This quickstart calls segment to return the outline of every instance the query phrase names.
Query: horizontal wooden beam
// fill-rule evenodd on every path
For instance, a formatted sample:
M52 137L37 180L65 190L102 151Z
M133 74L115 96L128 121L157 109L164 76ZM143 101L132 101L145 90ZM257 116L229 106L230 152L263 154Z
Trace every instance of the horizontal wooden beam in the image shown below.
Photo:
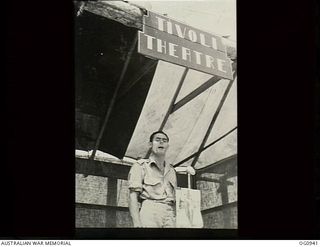
M119 22L127 26L136 28L142 30L142 17L144 13L142 9L128 3L121 1L82 1L85 2L82 9L95 14Z
M125 211L129 211L129 208L127 207L116 206L104 205L95 204L81 203L75 203L76 208L84 208L89 209L106 210L110 210Z
M203 176L199 175L201 176L196 176L196 181L204 181L217 183L222 184L220 183L225 183L227 185L232 185L235 183L226 180L224 181L220 179L215 178L211 178Z
M220 211L228 208L237 207L237 202L233 202L225 204L215 207L206 209L201 211L202 215L204 215L214 212Z
M126 180L131 166L118 164L104 162L95 160L85 159L76 158L76 167L75 172L81 174L97 176L114 178Z
M224 159L217 162L211 164L203 168L198 169L197 172L197 176L199 176L204 173L211 173L222 174L229 173L228 176L233 175L237 175L237 154L233 155L232 155Z
M82 9L89 12L121 23L127 26L135 28L142 30L142 23L143 15L147 13L147 10L141 7L139 7L133 4L128 3L121 1L82 1ZM237 55L236 48L236 44L235 42L222 37L222 40L226 47L227 55L231 60L236 59Z

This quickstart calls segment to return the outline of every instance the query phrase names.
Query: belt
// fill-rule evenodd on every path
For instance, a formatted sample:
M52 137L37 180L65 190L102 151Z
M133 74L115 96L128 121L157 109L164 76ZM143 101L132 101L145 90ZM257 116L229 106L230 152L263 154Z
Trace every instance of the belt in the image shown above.
M165 204L170 206L174 206L175 204L175 202L173 201L166 201L151 199L144 199L142 202L146 200L151 201L156 203L160 203Z

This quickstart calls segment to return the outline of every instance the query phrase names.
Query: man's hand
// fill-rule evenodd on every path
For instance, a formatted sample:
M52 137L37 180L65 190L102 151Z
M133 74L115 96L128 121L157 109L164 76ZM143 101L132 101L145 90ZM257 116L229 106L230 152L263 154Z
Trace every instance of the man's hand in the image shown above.
M134 191L130 191L129 194L129 209L132 219L134 227L142 227L141 220L140 222L139 206L138 199L139 193Z

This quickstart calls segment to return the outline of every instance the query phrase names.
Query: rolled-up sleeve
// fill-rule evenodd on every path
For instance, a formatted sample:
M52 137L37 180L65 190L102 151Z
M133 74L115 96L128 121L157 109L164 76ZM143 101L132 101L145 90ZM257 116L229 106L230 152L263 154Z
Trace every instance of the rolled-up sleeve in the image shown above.
M142 192L142 190L143 174L142 176L143 171L142 167L139 163L135 163L131 168L129 172L128 179L128 188L132 191Z

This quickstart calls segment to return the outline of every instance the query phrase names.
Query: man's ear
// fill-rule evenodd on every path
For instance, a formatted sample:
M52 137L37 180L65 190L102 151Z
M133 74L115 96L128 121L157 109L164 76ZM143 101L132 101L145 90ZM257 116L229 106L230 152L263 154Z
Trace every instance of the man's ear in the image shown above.
M148 147L151 148L152 146L152 142L148 142Z

